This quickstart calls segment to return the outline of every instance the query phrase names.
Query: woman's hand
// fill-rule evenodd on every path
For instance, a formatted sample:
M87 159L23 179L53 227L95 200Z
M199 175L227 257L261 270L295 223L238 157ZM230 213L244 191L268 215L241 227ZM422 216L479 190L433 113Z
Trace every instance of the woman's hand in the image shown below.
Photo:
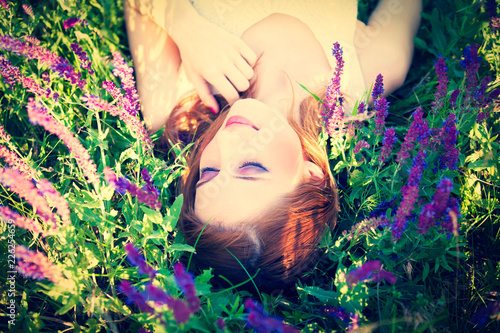
M193 84L203 103L210 107L214 113L218 112L218 105L210 90L210 84L214 86L230 105L240 97L238 93L249 89L249 81L254 75L253 67L256 61L257 57L247 44L238 37L220 28L201 17L195 22L191 21L190 26L178 29L172 37L178 46L183 68L188 78Z

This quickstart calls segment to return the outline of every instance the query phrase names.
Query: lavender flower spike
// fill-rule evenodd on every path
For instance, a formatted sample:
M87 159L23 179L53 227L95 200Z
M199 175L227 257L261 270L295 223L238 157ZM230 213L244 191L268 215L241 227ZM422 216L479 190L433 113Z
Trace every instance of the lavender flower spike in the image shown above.
M395 129L391 127L392 128L386 129L384 138L382 142L383 146L382 147L381 152L378 158L381 165L388 159L392 152L394 144L397 139L395 133Z
M374 87L372 91L372 96L373 100L375 100L383 95L385 91L384 88L383 82L383 78L382 74L378 74L376 79Z
M331 80L327 88L322 115L323 123L328 134L332 136L336 134L341 136L343 133L343 118L344 116L343 99L340 89L340 82L344 64L343 55L343 51L339 43L334 43L334 48L332 49L333 55L336 59L336 67L334 71L334 75Z
M41 125L48 131L58 136L73 154L77 162L89 183L91 183L97 188L99 181L97 174L97 168L93 161L92 161L88 152L80 142L64 125L58 122L48 113L46 108L39 102L35 102L33 98L30 98L27 107L28 115L31 122L35 125Z
M245 308L248 313L247 318L247 323L257 332L281 332L286 333L299 332L298 330L291 326L285 324L277 318L267 315L261 305L251 299L247 299L244 304Z
M359 153L362 149L369 149L370 147L370 146L365 140L361 140L357 142L355 148L353 149L353 153L355 154Z
M190 273L186 271L185 267L180 263L176 263L174 266L174 274L176 282L178 286L182 291L186 297L186 300L190 309L192 313L198 312L200 308L200 303L199 299L196 295L196 288L195 283L193 277Z
M122 83L122 87L126 93L125 99L128 106L127 110L132 116L136 116L140 108L139 100L139 96L137 91L135 87L135 83L134 79L132 75L133 71L133 68L129 67L125 62L119 51L115 51L113 54L113 63L115 67L113 71L113 75L120 77Z
M434 65L437 77L438 77L438 85L436 93L434 95L434 100L432 104L433 106L432 108L434 112L438 111L444 104L444 100L447 94L448 88L448 82L447 73L448 67L446 66L445 59L440 54L438 61Z
M453 182L448 178L443 178L439 183L436 192L432 198L432 202L424 207L419 218L419 223L418 225L419 233L426 234L431 226L435 225L437 220L441 218L446 209L450 194L453 188Z
M135 246L130 243L127 243L124 247L127 253L127 259L130 263L131 264L137 267L140 274L144 274L148 275L152 279L155 277L157 272L151 266L146 263L145 258L141 255L139 251Z
M4 146L0 145L0 159L4 158L6 163L10 165L11 167L15 169L28 179L33 179L37 178L36 171L34 170L22 160L13 152Z
M360 282L372 279L374 283L375 282L379 282L381 280L385 280L393 285L396 281L396 277L392 273L382 270L380 261L376 260L372 260L366 262L361 266L351 271L347 276L346 281L350 287Z

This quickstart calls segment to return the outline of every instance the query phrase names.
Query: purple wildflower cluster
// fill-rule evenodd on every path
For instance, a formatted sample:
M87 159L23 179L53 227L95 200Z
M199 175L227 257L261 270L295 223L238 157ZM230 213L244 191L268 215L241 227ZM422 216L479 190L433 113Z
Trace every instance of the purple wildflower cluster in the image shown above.
M159 192L152 182L148 172L143 169L141 173L143 177L147 184L145 185L144 189L139 188L137 185L129 181L127 178L123 177L118 178L114 172L108 167L103 170L106 181L115 188L116 192L123 195L128 192L133 196L137 198L139 202L147 204L150 207L154 209L161 209L161 202L159 198Z
M279 332L286 333L299 332L298 330L291 326L285 324L279 319L275 317L268 315L264 310L260 304L253 300L249 298L244 303L245 308L248 313L247 317L247 321L248 325L252 327L256 332Z
M396 143L397 138L395 134L395 129L391 127L385 130L385 134L382 143L383 145L380 154L378 158L381 165L389 158L392 153L393 148L395 141Z
M389 219L384 215L380 215L380 216L368 218L361 221L352 226L349 231L345 230L343 232L343 236L345 236L348 240L352 240L355 236L360 236L365 234L372 230L389 225Z
M447 94L448 88L448 81L447 72L448 68L445 62L446 59L440 55L438 59L434 64L435 70L438 80L438 85L436 93L434 95L434 100L432 104L432 111L436 112L441 109L444 104L444 100Z
M9 8L9 4L7 0L0 0L0 4L2 8L8 10Z
M85 103L90 110L97 111L103 110L110 113L111 115L119 117L135 135L142 143L145 151L148 152L152 152L153 143L146 129L140 119L134 116L125 110L116 106L93 95L87 94L80 98Z
M359 152L363 149L369 149L370 147L370 145L365 140L361 140L357 142L354 149L353 148L353 152L354 154L361 153Z
M485 6L486 11L489 17L489 24L492 31L494 32L499 29L500 29L500 18L498 17L497 10L498 4L496 0L487 0L483 2Z
M93 75L94 71L91 67L91 62L85 51L83 51L80 45L76 43L71 43L71 47L74 53L77 55L81 62L81 68L84 69L88 69L88 71L89 75Z
M30 97L27 107L28 115L31 123L35 125L41 125L48 131L53 134L58 136L65 144L69 150L73 153L76 160L82 171L86 177L89 183L92 183L96 187L98 186L99 180L97 176L97 168L93 161L92 161L88 152L76 137L70 132L68 128L54 119L48 112L41 102L37 102L32 98Z
M18 39L7 35L0 36L0 48L11 52L18 55L22 55L29 59L36 59L40 62L49 66L51 70L59 74L59 76L71 82L71 84L75 84L82 89L86 84L85 80L81 80L81 73L77 73L67 60L51 52L45 47L36 44L23 42Z
M423 118L424 113L421 107L418 107L413 113L412 115L414 118L406 135L403 143L397 156L397 162L402 164L406 164L406 159L410 157L415 145L415 142L419 142L420 150L425 150L427 147L429 142L430 132L428 122L427 120Z
M15 251L15 257L19 259L16 269L19 273L27 277L38 280L48 279L54 283L58 283L62 281L63 277L61 272L56 265L52 264L43 253L29 250L24 245L17 245Z
M182 264L178 263L174 265L174 277L179 288L185 296L186 301L174 297L152 283L156 275L156 271L144 261L144 257L140 254L138 249L129 243L125 247L127 254L127 258L131 264L139 268L139 273L149 275L150 280L146 286L144 292L140 292L127 280L122 281L119 286L119 290L126 295L129 302L137 305L141 312L154 314L164 323L159 307L165 305L172 310L175 319L178 324L186 323L190 319L191 315L199 311L200 307L200 303L199 299L196 295L196 289L193 276L188 272Z
M44 222L52 226L53 231L57 228L59 218L52 212L47 201L44 197L44 194L51 201L52 205L57 208L57 211L61 218L62 223L66 225L70 223L69 218L69 209L66 203L59 193L52 193L47 196L47 192L36 188L33 182L27 179L15 170L7 168L0 170L0 183L7 187L12 191L16 193L30 203ZM45 183L49 181L45 181L41 184L45 184L43 188L44 190L49 186Z
M53 94L50 88L45 89L33 79L26 77L22 75L18 67L14 66L7 58L0 54L0 73L4 79L7 84L12 86L17 82L21 84L24 88L33 93L41 97L50 98L50 97L57 98L57 96L54 97L55 93Z
M63 22L63 26L65 30L67 30L78 24L82 22L82 21L80 18L76 17L71 17Z
M457 107L456 102L459 95L461 91L459 90L461 89L455 89L450 96L449 102L451 107L453 108Z
M465 90L465 97L469 104L471 103L478 83L477 77L477 73L480 66L481 57L477 54L480 46L479 44L472 44L474 45L469 45L464 48L463 55L464 59L460 62L461 66L465 69L466 80L467 84Z
M361 266L351 271L346 278L347 284L351 287L357 283L365 281L370 280L374 282L378 282L384 280L393 285L398 279L391 273L387 271L381 269L381 265L380 261L376 260L372 260L366 262Z
M449 197L453 187L453 183L451 179L447 178L443 178L439 183L436 192L433 197L431 202L423 207L419 217L418 229L421 234L425 234L428 232L429 228L435 225L444 217L443 215L447 209L456 209L456 204L455 199ZM450 234L454 230L450 230L446 222L442 227Z
M347 325L347 329L348 331L355 330L359 328L359 316L353 313L349 313L349 315L346 311L345 308L338 306L340 307L328 307L324 308L323 312L329 315L334 318L336 318L342 321Z
M344 115L343 98L340 89L341 76L343 72L344 61L343 58L343 51L339 43L335 42L332 51L333 55L336 59L336 66L332 77L330 83L327 88L326 93L323 110L322 111L322 117L324 126L328 134L332 136L337 135L343 135L343 119Z
M439 163L441 169L447 168L450 170L455 170L456 168L459 156L459 152L456 146L455 148L458 134L455 123L456 123L456 118L454 114L450 113L446 120L443 122L443 126L438 132L436 136L435 140L439 140L443 148L443 153L439 157L440 165Z
M375 122L376 128L374 134L378 135L382 135L385 124L385 118L387 117L389 104L386 98L382 96L384 92L383 78L382 74L378 74L375 83L374 87L372 91L372 97L374 101L375 117Z
M113 54L113 63L114 67L113 74L121 79L122 87L125 91L125 96L120 99L123 107L129 114L135 117L138 113L140 109L139 98L138 92L135 87L135 81L132 74L133 72L133 68L128 66L125 62L120 52L116 51Z
M394 241L398 241L406 227L410 215L418 198L419 187L421 178L426 165L425 160L426 155L425 151L420 151L414 159L413 164L407 184L401 188L402 196L402 200L400 206L397 210L395 220L392 226L392 237Z

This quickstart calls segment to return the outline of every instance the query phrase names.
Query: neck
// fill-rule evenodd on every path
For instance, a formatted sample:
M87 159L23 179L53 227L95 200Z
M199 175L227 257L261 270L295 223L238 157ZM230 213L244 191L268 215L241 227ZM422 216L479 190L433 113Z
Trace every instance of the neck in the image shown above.
M302 84L311 91L316 93L327 85L331 73L331 69L323 49L314 35L306 25L299 20L283 14L274 14L250 27L241 37L253 50L260 57L257 65L254 69L255 73L253 80L256 80L253 98L258 100L278 110L286 116L293 105L294 114L298 116L298 110L302 101L311 95L299 85Z

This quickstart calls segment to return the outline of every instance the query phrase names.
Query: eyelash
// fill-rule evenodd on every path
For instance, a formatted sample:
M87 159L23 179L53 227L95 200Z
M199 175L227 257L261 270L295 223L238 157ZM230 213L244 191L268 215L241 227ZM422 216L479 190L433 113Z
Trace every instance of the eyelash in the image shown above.
M253 166L261 168L266 171L268 171L261 163L252 161L246 161L242 163L242 165L238 168L243 168L249 166ZM201 177L203 176L204 172L209 171L218 172L219 170L212 168L208 167L201 169Z

